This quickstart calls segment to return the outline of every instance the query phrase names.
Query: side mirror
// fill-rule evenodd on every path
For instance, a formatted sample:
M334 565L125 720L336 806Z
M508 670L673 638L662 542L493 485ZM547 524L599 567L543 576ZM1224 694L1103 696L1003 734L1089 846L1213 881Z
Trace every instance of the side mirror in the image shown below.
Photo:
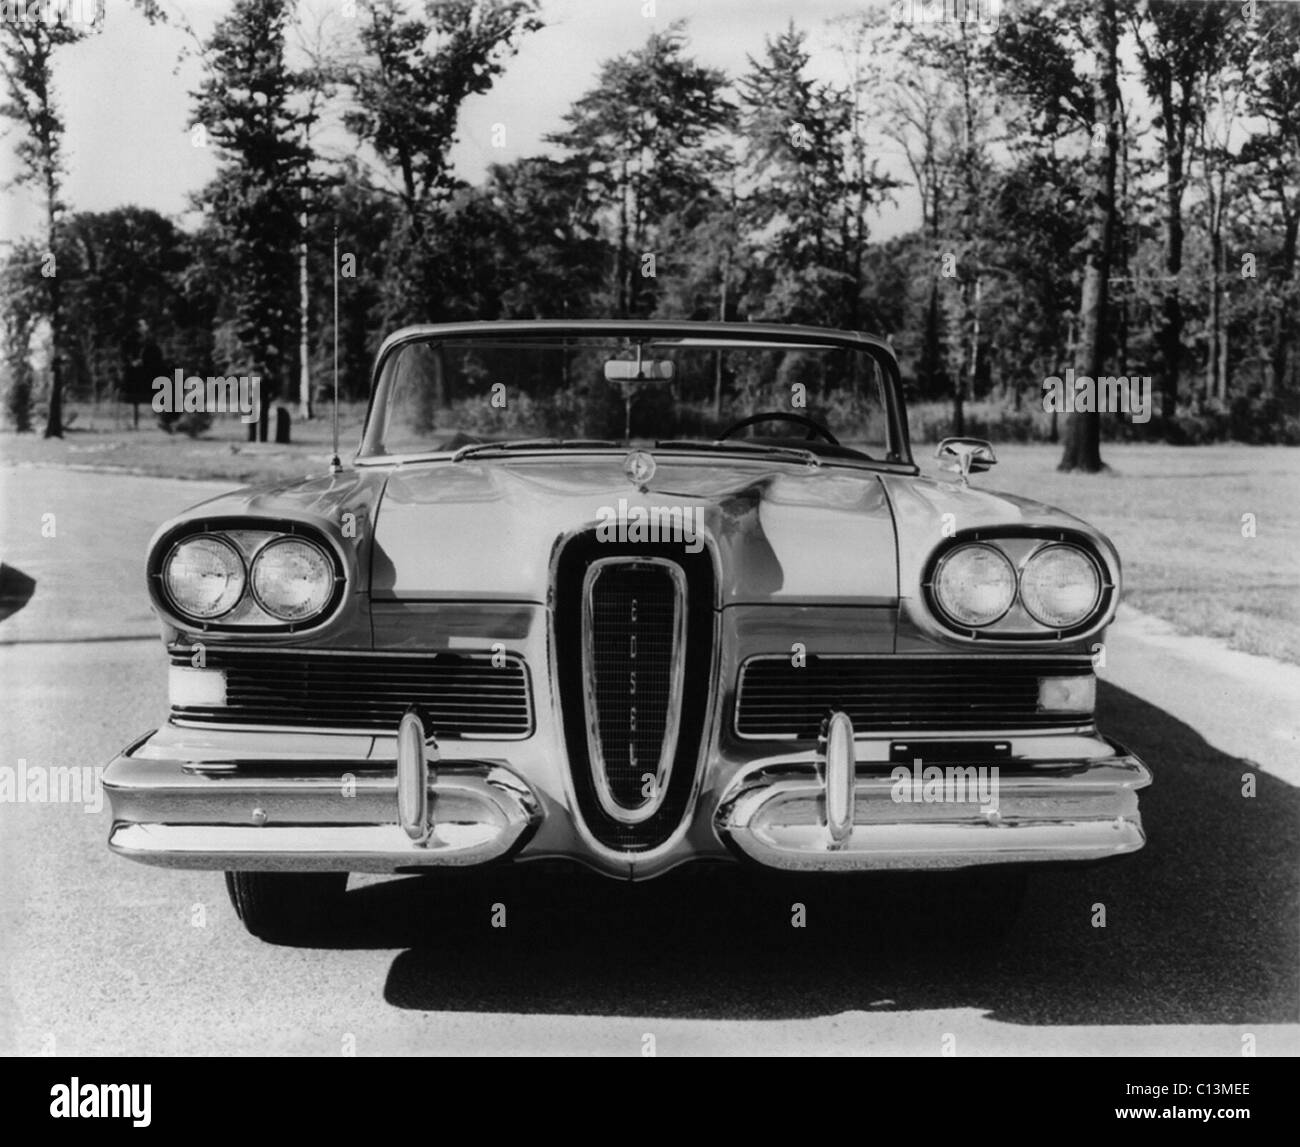
M960 474L962 486L968 486L969 474L987 471L997 460L992 446L987 440L965 437L949 437L942 439L936 450L935 457L940 460L942 469Z

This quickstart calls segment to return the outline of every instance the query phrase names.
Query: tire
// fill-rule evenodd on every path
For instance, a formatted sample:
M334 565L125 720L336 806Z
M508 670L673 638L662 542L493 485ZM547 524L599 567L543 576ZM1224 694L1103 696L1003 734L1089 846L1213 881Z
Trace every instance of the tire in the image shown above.
M286 943L321 936L342 902L348 878L347 872L302 873L251 872L225 872L225 882L232 906L250 934L269 942Z

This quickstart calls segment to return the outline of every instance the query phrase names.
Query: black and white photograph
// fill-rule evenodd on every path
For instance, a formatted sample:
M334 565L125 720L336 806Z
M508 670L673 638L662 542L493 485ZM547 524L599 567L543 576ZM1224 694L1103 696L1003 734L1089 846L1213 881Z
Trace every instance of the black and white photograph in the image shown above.
M1300 2L1258 0L0 0L0 1054L68 1063L23 1097L39 1115L156 1128L150 1104L198 1097L115 1058L809 1057L1086 1059L1109 1074L1086 1095L1098 1125L1245 1122L1258 1115L1253 1063L1300 1052Z

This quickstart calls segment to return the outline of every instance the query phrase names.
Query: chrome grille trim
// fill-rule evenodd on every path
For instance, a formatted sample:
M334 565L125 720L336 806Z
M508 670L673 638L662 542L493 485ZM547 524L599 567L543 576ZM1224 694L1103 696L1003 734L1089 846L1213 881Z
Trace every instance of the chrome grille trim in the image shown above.
M582 589L582 636L584 699L589 766L597 799L603 812L618 823L633 825L645 822L659 810L667 794L677 748L687 633L687 585L685 573L677 563L664 558L620 556L596 560L587 568ZM636 806L625 805L616 795L610 781L598 698L595 599L599 578L616 567L652 567L664 571L671 580L673 591L672 645L669 661L668 695L664 709L664 724L657 760L654 764L654 792ZM635 661L638 653L633 643L629 660Z

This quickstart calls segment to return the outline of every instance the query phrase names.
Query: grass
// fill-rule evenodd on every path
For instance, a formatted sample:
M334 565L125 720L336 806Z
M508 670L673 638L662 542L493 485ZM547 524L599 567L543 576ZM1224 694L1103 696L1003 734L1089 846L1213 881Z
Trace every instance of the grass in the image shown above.
M1036 445L997 447L999 465L973 480L974 485L1018 493L1059 507L1084 518L1108 534L1119 549L1124 566L1125 602L1170 622L1185 632L1217 638L1233 648L1300 664L1300 449L1222 445L1187 448L1130 444L1103 444L1103 458L1111 469L1098 475L1058 474L1059 447ZM1243 515L1254 515L1255 537L1243 536Z
M111 404L99 408L84 406L76 408L76 418L62 439L44 439L38 434L0 433L0 458L7 464L67 466L162 477L217 480L253 484L326 473L331 453L332 425L328 403L312 421L293 420L290 445L247 442L247 426L235 415L217 415L204 437L192 439L180 433L169 434L158 427L151 412L142 406L138 431L131 428L130 408ZM365 410L363 403L340 406L340 454L346 460L356 449Z
M1017 493L1060 507L1097 525L1115 541L1125 565L1125 601L1190 633L1221 639L1234 648L1300 664L1300 449L1220 445L1191 448L1111 443L1102 448L1110 470L1098 475L1058 474L1059 446L998 445L999 465L972 481L980 487ZM234 417L219 417L202 440L169 435L155 427L142 410L142 429L133 432L119 411L83 409L64 440L45 440L36 435L0 434L0 456L6 464L73 466L167 477L254 483L325 473L330 453L330 418L293 423L293 445L249 444L244 426ZM345 459L356 445L364 410L359 404L340 410L342 452ZM924 471L934 472L930 448L916 447ZM1245 514L1254 514L1255 537L1242 536Z

